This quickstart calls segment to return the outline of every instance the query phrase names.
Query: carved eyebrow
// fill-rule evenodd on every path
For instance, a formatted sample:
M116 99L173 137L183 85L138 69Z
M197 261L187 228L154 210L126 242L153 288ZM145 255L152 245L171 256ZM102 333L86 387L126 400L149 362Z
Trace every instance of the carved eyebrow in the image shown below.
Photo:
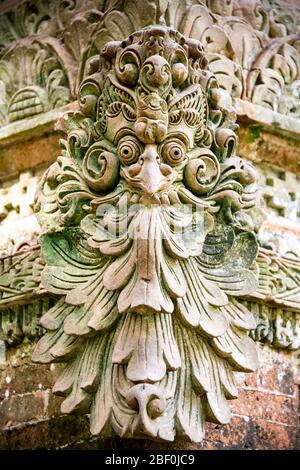
M108 82L109 82L113 85L113 89L111 91L109 86L105 86L109 97L109 103L113 102L117 100L131 105L135 110L137 105L136 102L136 97L134 93L129 89L119 83L116 78L112 74L108 74Z
M176 125L183 120L191 127L198 127L199 125L206 126L208 115L207 101L203 90L200 85L196 84L189 87L185 90L178 94L175 98L171 100L168 106L169 114L169 120L170 124Z
M189 139L188 138L184 133L184 131L182 131L182 133L175 132L171 132L167 134L166 138L164 140L161 144L162 145L167 142L171 139L173 138L177 141L183 142L183 143L186 147L187 151L189 149L190 145Z
M118 143L121 138L130 136L131 137L135 139L141 146L143 144L138 140L134 131L134 130L127 127L126 128L122 127L116 132L114 140L114 143Z

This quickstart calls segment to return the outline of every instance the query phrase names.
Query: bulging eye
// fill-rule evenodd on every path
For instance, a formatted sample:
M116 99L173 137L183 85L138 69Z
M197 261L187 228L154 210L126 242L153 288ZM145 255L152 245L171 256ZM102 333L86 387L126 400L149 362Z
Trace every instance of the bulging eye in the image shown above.
M118 149L119 156L122 163L126 165L130 165L136 162L140 154L140 148L136 141L130 138L127 138L127 139L119 142Z
M185 159L186 153L185 145L183 143L176 139L172 139L172 141L166 143L162 146L161 153L162 157L166 163L170 164L172 166L178 165L179 164Z

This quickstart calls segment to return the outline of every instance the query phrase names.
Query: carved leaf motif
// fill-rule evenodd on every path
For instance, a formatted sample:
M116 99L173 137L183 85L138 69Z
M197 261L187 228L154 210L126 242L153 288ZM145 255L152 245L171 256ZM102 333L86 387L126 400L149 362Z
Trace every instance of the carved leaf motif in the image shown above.
M166 374L166 370L176 370L181 364L180 358L173 332L172 318L169 314L145 316L131 313L126 315L114 349L112 358L113 362L120 364L128 363L126 375L132 382L156 382L162 380Z
M185 366L180 369L178 380L178 402L176 414L179 426L179 431L184 437L188 437L192 442L201 442L203 439L205 434L204 425L204 412L203 401L200 394L195 391L193 387L191 368L189 357L189 351L187 346L187 342L184 341L183 335L179 333L177 339L180 352L180 356L182 361Z
M212 339L212 343L219 355L226 357L229 362L235 367L235 370L246 371L251 372L256 370L258 366L258 361L256 349L256 346L252 339L247 336L244 331L238 329L231 325L224 334Z
M120 436L124 436L135 415L135 411L128 406L124 398L118 390L118 383L127 384L128 382L122 368L124 367L112 364L112 341L113 337L110 337L106 345L101 361L102 367L100 368L99 381L99 385L91 407L91 433L97 435L103 431L112 429Z
M66 298L66 302L74 307L68 309L68 313L64 321L64 330L67 335L78 336L89 334L93 330L100 330L105 329L115 322L118 317L118 312L116 306L117 294L104 288L103 281L103 274L109 263L101 259L98 252L94 252L82 243L76 246L75 252L74 241L65 231L64 236L55 234L44 235L42 239L42 245L47 245L47 251L51 247L51 258L54 265L46 269L43 274L42 279L43 284L51 291L59 294L68 292ZM53 312L49 312L42 320L43 325L47 327L48 322L52 323L62 316L62 312L58 311L58 306L54 306ZM64 305L61 310L64 311Z
M204 279L201 275L194 260L189 260L185 263L182 263L182 270L184 273L187 285L187 294L181 299L177 299L178 311L183 319L188 325L199 328L205 333L209 335L218 336L222 335L228 327L228 323L226 317L223 312L219 307L228 304L227 296L223 294L221 290L214 284Z
M90 215L82 221L82 228L93 235L91 242L93 246L98 246L105 255L118 256L116 260L111 263L104 275L104 285L109 289L122 289L118 302L120 313L130 309L134 311L150 308L156 311L162 310L170 313L173 309L171 298L182 297L185 289L179 264L174 260L174 256L185 258L192 252L198 253L202 247L201 233L203 229L202 220L198 221L199 226L194 226L194 234L191 230L190 223L193 214L168 209L161 211L157 209L149 210L145 209L137 213L132 219L128 228L128 232L120 233L120 237L112 237L109 241L109 236L102 223L108 223L107 219L103 222L94 220ZM174 224L175 229L174 233L168 228L170 223ZM176 227L183 229L183 233L176 234ZM116 218L116 227L120 220Z
M53 332L46 333L40 340L36 348L32 357L34 361L41 362L41 363L62 362L70 360L76 353L80 348L82 344L81 339L68 335L63 332L63 325ZM73 309L66 310L66 314L70 311Z
M85 345L82 345L82 353L74 362L73 368L72 372L57 381L54 386L54 391L60 394L69 392L67 397L62 404L61 409L63 413L77 412L79 411L83 412L89 409L89 407L92 397L92 393L97 389L97 385L100 368L101 359L105 353L105 348L106 344L105 337L98 336L85 342Z
M20 41L16 41L1 54L0 79L7 108L2 124L16 121L42 113L69 103L74 95L75 73L76 68L74 60L59 40L53 37L43 35L42 37L27 37ZM27 71L20 74L20 70Z
M225 359L221 359L213 352L205 339L191 330L180 327L177 334L181 336L181 341L186 344L186 360L190 363L191 376L192 380L189 384L188 395L192 396L194 400L198 396L204 394L210 419L215 422L227 423L230 419L230 411L226 399L231 399L237 396L237 391L233 379L233 374ZM187 409L181 419L187 419L186 415ZM201 433L201 427L196 430ZM202 403L197 405L203 406L203 401ZM195 436L192 436L193 441Z
M170 124L173 125L180 123L181 120L185 120L186 124L194 126L205 127L207 120L207 104L206 99L204 95L202 87L199 85L192 85L182 92L174 99L168 104L169 110L169 116Z
M219 235L213 233L208 236L201 255L197 258L198 266L201 271L207 280L214 281L227 295L246 295L256 289L257 284L257 280L253 272L248 269L251 265L257 254L257 246L253 233L241 233L230 242L230 238L234 235L229 230L226 234Z

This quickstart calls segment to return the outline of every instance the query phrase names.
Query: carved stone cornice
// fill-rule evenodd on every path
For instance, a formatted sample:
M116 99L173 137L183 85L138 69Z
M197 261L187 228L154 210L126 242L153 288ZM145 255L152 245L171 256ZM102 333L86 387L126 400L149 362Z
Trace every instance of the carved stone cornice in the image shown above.
M262 300L264 304L273 304L277 306L280 306L285 309L289 309L295 312L300 312L300 262L299 258L284 257L280 257L277 253L267 250L261 248L257 260L259 267L259 286L253 297L258 300Z
M258 287L251 295L241 296L241 299L246 298L251 299L257 303L262 303L271 308L281 307L285 311L291 311L295 313L300 313L300 260L295 258L280 256L275 252L267 249L260 248L257 258L258 280ZM23 249L12 254L3 255L0 259L0 310L21 303L29 303L50 294L42 284L41 278L41 274L45 266L45 263L42 258L39 245L31 247L23 247Z
M77 84L87 75L91 59L110 40L121 40L138 29L157 23L174 28L186 36L202 42L211 69L215 74L224 93L224 102L232 98L236 112L251 117L253 109L251 104L258 105L267 111L268 122L284 129L298 128L297 120L300 112L299 87L299 9L288 1L268 0L195 1L189 2L178 0L167 2L151 1L147 8L135 0L117 2L109 1L99 3L95 0L77 0L67 5L63 0L44 1L24 1L0 15L0 58L4 71L0 79L0 120L4 126L12 119L19 119L50 109L73 98ZM28 69L33 71L32 76L28 75L24 81L14 55L8 54L11 47L21 53ZM34 46L40 42L45 45L38 47L40 55L42 47L45 58L39 61L35 56ZM42 74L45 78L44 83L35 81ZM46 73L39 71L39 66L47 68ZM10 87L15 78L18 85Z
M21 344L24 340L29 341L33 341L41 337L44 332L43 328L39 324L41 316L51 307L55 305L56 299L52 299L51 297L46 297L31 301L27 298L27 303L14 304L7 307L0 311L0 343L3 342L8 347L12 347Z
M254 314L256 322L256 329L251 332L251 337L257 341L267 344L275 348L280 349L299 352L300 344L300 318L299 311L291 311L283 310L281 306L280 307L272 306L266 303L261 303L246 301L245 304Z
M47 292L41 286L41 273L44 267L44 264L41 258L39 245L29 247L25 245L19 250L14 253L8 254L0 257L0 309L20 303L28 303L39 298Z

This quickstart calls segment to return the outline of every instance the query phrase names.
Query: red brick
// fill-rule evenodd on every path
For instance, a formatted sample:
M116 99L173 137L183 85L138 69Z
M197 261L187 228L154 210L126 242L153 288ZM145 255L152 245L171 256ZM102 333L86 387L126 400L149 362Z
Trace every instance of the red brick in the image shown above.
M0 449L10 450L25 449L39 449L47 448L49 443L48 434L49 426L48 421L40 421L33 424L29 424L26 426L22 426L9 428L3 431L0 436Z
M256 419L253 422L254 431L253 432L253 445L254 449L259 450L294 450L297 448L297 444L298 426L285 426L267 421L263 419L260 420Z
M297 403L291 359L288 355L266 348L260 348L261 368L257 373L247 374L238 373L236 379L239 389L239 399L230 402L235 415L227 426L207 423L205 440L200 444L194 444L181 439L172 443L156 442L149 440L138 440L114 438L101 438L95 439L90 435L88 417L70 416L61 416L60 411L61 397L55 397L50 390L62 366L58 364L50 367L31 363L31 355L34 344L23 344L15 348L9 348L7 369L0 372L0 428L4 430L0 434L0 449L46 449L56 448L79 449L112 449L185 450L236 449L285 449L294 448L296 444ZM7 384L6 377L10 378Z
M239 389L239 398L236 400L232 400L230 404L232 412L234 413L251 417L265 419L296 426L298 421L297 412L297 403L294 398L258 391Z
M258 370L257 375L257 384L260 389L264 389L269 390L276 391L286 395L295 395L295 382L294 371L291 364L287 362L287 363L276 361L271 365L265 364Z
M4 430L0 436L0 449L54 449L80 441L90 439L88 418L85 416L81 417L75 416L65 416L51 420L43 420L30 423L26 426L13 426Z
M57 365L51 368L47 365L34 364L28 365L27 364L17 367L8 367L2 377L0 388L0 400L5 398L5 392L20 394L41 390L51 389L54 383L58 373L59 366ZM9 383L6 382L8 378Z
M220 449L225 447L227 448L236 449L249 448L250 446L247 440L249 429L249 424L250 420L237 416L232 416L231 422L226 425L219 425L211 423L206 423L206 435L205 440L203 444L203 449L211 448L211 444L214 444L216 448Z
M235 375L235 382L237 386L242 387L248 387L257 388L257 374L256 372L252 373L247 373L237 372L233 375Z
M295 371L291 364L286 364L282 362L277 362L276 369L275 380L275 384L274 389L284 394L291 395L296 395L296 382Z
M50 417L61 416L61 412L60 410L61 404L64 399L63 397L57 396L56 396L52 393L49 394L49 399L47 411L47 415Z
M271 390L271 391L275 390L276 373L276 369L274 364L270 365L271 364L265 364L257 370L257 385L260 389Z
M38 391L30 394L22 395L14 395L4 400L0 404L0 427L7 427L37 419L47 415L47 411L49 396L49 392L44 392Z

